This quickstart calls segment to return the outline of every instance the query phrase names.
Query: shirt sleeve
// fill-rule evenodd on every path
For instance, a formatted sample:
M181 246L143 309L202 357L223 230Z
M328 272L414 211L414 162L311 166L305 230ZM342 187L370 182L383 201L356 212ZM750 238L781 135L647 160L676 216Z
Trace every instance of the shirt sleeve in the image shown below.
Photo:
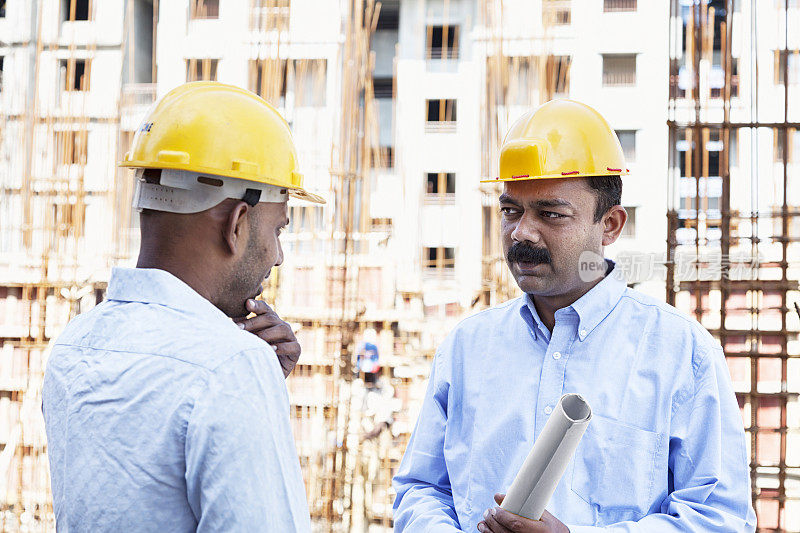
M288 405L282 373L271 365L271 355L262 350L239 353L207 375L205 383L199 385L194 405L187 425L185 446L187 495L190 506L198 522L197 532L230 531L310 531L308 513L299 465L290 428Z
M394 526L396 532L431 532L444 533L461 531L454 505L448 473L443 451L447 417L447 384L440 381L441 377L436 365L441 362L441 355L437 354L430 376L426 394L415 429L393 483L396 494L394 505Z
M674 489L663 501L659 513L649 515L638 521L621 522L604 527L584 526L568 526L571 533L610 532L641 532L666 533L708 531L731 532L754 532L756 525L756 516L751 504L750 483L744 433L739 411L722 350L717 346L697 353L694 393L683 400L679 399L673 410L670 438L669 467Z

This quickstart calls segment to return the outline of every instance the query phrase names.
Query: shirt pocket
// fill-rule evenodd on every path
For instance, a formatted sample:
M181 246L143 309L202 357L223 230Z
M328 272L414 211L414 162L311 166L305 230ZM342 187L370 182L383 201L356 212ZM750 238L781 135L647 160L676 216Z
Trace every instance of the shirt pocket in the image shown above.
M611 523L623 520L636 520L647 514L650 508L655 476L655 463L658 440L657 433L625 425L600 416L594 416L589 425L576 451L572 479L572 490L592 507L596 506L601 522L606 522L605 518L612 519Z

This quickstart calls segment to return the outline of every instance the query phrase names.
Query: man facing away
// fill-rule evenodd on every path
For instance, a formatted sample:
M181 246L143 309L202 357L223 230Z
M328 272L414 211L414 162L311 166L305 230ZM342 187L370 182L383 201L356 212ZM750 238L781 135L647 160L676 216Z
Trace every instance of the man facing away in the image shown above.
M287 223L287 201L289 193L319 203L322 199L304 191L289 127L272 106L248 91L211 81L185 84L164 95L140 128L122 165L138 169L134 206L141 210L141 248L136 269L113 269L106 301L72 321L55 343L46 369L43 396L56 520L59 531L310 531L305 492L290 427L288 399L284 381L301 353L291 328L263 302L254 300L270 270L284 260L278 234Z
M706 330L668 305L626 287L611 261L603 261L603 250L618 239L627 217L621 205L621 175L628 174L618 139L601 115L584 104L563 100L550 102L522 117L509 131L501 151L499 179L505 185L500 200L502 241L508 265L524 295L463 320L438 349L418 422L396 477L395 530L405 532L454 531L509 532L738 532L755 530L743 427L721 347ZM529 520L494 506L509 486L562 394L579 392L593 408L593 417L540 522Z

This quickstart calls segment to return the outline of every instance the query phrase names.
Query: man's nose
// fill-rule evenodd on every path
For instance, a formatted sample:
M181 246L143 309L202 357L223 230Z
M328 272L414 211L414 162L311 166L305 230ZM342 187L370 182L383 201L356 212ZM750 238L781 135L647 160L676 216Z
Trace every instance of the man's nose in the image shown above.
M532 215L525 212L518 222L511 234L512 240L516 242L528 242L535 245L541 241L541 233L538 223Z

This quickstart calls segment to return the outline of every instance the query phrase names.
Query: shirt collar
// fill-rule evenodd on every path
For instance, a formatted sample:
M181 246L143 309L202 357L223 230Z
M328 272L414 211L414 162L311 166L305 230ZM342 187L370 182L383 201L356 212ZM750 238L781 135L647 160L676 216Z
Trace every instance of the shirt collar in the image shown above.
M231 319L209 301L184 282L172 274L164 270L148 268L128 268L114 267L112 272L108 287L107 296L109 300L128 302L137 302L162 305L172 309L179 310L208 320L219 321L225 321L233 326Z
M605 259L609 266L609 270L604 278L589 291L570 306L577 312L579 319L578 337L583 341L616 306L625 291L627 286L619 271L614 272L615 262Z
M522 303L520 309L520 313L531 331L533 332L535 338L538 339L540 336L546 340L549 340L550 332L541 319L529 294L524 294L521 299Z
M579 316L578 331L578 336L581 341L585 339L616 306L627 287L619 272L614 272L615 262L606 259L609 269L605 277L596 285L569 307ZM520 313L523 319L537 338L541 335L545 340L549 339L550 333L540 318L530 295L525 294L521 299Z

